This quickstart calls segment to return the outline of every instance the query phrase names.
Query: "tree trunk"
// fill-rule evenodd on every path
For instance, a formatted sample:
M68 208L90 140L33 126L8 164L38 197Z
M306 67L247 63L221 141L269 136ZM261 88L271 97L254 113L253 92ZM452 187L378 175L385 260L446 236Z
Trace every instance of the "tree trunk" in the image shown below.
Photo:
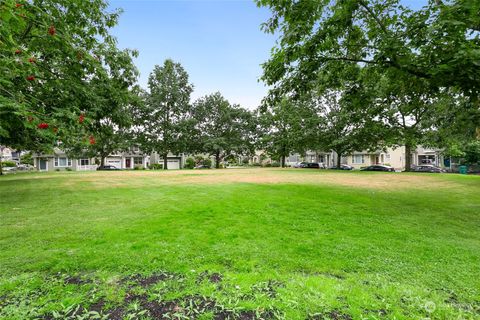
M215 163L216 169L219 169L220 167L220 152L217 151L215 155Z
M337 154L337 159L336 163L337 161L336 165L337 169L340 169L341 165L341 152L336 152Z
M411 154L412 146L410 142L406 142L405 145L405 170L406 172L410 172L411 170Z
M166 170L168 169L168 154L169 153L163 155L163 169Z
M286 148L287 149L285 144L283 144L282 148L281 163L281 167L284 168L285 168L286 156L287 152Z
M103 167L105 163L105 157L106 156L102 155L101 156L100 166Z
M1 158L2 158L0 154L0 176L1 175L3 175L3 170L2 159Z

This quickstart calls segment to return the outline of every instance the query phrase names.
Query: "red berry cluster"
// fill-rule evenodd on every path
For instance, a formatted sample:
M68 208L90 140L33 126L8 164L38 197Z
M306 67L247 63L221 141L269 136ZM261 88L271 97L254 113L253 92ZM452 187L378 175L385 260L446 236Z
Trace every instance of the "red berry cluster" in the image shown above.
M52 25L51 25L48 30L48 33L53 36L56 34L56 30L54 26Z
M40 129L48 129L49 125L50 124L46 123L43 122L37 125L39 126L36 126Z
M84 114L80 114L80 115L78 119L79 123L83 123L85 119L85 115Z
M31 75L29 77L28 75L26 79L29 81L34 81L35 80L35 76Z
M90 145L94 145L96 142L96 141L93 135L92 134L89 138L89 141Z

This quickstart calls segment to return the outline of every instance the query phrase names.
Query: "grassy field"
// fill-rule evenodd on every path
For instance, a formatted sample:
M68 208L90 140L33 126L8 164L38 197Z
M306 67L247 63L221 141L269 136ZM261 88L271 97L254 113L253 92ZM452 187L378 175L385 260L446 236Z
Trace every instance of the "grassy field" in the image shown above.
M24 174L0 177L0 319L350 319L480 319L480 176L350 172L292 169L234 169L224 170L152 172L148 171Z

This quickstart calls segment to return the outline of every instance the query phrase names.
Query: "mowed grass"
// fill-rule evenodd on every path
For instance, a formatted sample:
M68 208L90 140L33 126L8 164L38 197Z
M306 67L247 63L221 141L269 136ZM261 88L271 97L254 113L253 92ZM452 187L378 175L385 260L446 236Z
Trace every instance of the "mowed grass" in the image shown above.
M23 174L0 177L0 319L101 318L120 319L480 319L480 176L391 173L337 172L319 170L269 169L157 172L110 172Z

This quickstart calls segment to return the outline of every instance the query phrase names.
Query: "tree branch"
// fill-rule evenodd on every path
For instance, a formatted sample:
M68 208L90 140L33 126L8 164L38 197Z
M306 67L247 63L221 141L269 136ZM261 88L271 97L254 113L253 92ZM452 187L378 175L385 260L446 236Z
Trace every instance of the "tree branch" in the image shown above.
M369 14L377 23L384 33L387 34L388 32L387 28L384 25L378 17L371 9L372 8L368 7L366 3L362 0L360 0L359 3Z

